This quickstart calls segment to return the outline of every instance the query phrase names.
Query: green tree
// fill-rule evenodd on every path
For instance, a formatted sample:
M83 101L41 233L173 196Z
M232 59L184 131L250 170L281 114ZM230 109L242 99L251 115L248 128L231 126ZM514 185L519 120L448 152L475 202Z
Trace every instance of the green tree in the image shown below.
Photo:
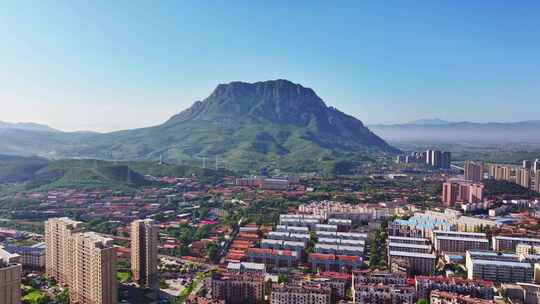
M204 250L207 257L211 262L216 263L217 263L220 257L219 255L220 249L219 244L218 246L215 242L211 242L206 245Z
M68 304L70 303L69 298L69 289L65 288L67 289L62 290L56 297L56 302L59 304Z

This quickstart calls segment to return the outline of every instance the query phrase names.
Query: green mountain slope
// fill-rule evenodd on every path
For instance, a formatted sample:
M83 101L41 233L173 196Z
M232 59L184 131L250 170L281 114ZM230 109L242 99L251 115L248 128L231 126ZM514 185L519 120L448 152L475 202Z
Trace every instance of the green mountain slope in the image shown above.
M41 145L36 145L31 133L13 130L0 134L0 138L12 138L0 145L0 152L6 150L10 152L33 151L40 155L51 157L85 157L105 159L132 160L157 159L161 156L170 161L198 164L205 158L212 162L218 161L220 166L227 166L239 170L257 170L262 167L277 168L293 171L313 170L320 169L329 163L345 160L360 161L373 154L394 153L398 151L363 125L359 120L325 104L313 90L285 80L277 80L253 83L235 82L219 85L209 97L196 103L188 109L174 116L164 124L154 127L101 134L55 133L45 138L41 135Z
M108 161L71 159L51 161L43 159L0 155L0 184L17 183L16 190L44 190L60 188L110 189L121 190L128 190L152 184L142 176L144 175L185 177L190 177L194 175L204 180L210 181L217 180L217 178L232 174L231 172L222 170L218 171L187 166L164 164L146 161L136 162L112 162Z

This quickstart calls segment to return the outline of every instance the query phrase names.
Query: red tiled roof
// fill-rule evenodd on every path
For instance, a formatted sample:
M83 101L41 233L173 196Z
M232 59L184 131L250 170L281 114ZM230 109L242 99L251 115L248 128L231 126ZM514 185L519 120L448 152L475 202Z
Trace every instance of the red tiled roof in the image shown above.
M325 254L315 253L311 253L313 254L309 254L309 259L322 260L334 260L336 259L335 255L331 254Z
M340 260L344 260L353 262L357 262L361 261L360 257L356 256L349 256L341 255L336 257L338 258L336 259Z

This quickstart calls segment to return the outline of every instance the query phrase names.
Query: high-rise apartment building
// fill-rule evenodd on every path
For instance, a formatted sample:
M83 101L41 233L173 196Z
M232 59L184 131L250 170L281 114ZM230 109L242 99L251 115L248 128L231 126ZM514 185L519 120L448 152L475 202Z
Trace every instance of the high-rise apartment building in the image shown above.
M425 153L425 161L427 165L437 169L450 169L451 157L451 153L449 152L445 152L438 150L427 150Z
M534 191L539 192L540 192L540 169L536 171L535 172L535 182Z
M533 162L530 160L523 160L523 163L522 168L525 169L533 169Z
M70 303L87 304L112 304L117 303L117 294L118 284L116 276L116 251L113 245L113 239L103 237L91 232L86 232L73 235L73 263L72 280L69 285L70 291Z
M443 183L443 187L442 202L448 206L453 204L459 202L475 203L483 201L484 197L483 191L484 187L482 184L458 180L453 180L451 181L447 181Z
M449 206L458 201L459 186L457 183L449 182L443 182L442 201L445 205Z
M451 152L450 152L444 151L446 152L442 152L442 156L440 168L444 169L448 169L447 170L451 168Z
M502 180L509 181L511 181L512 177L513 168L508 166L504 166L503 168L502 166Z
M465 180L476 182L480 182L482 180L483 176L483 163L481 162L470 161L466 161L464 167L464 174Z
M153 220L149 219L144 220L136 220L131 225L131 267L133 279L140 286L157 290L159 284L157 270L157 266L158 230Z
M529 169L518 169L516 172L516 183L525 188L531 188L532 183L531 172Z
M68 218L53 218L46 221L45 226L46 266L46 273L60 283L69 287L70 291L70 303L83 304L113 304L117 302L116 253L112 239L103 237L93 232L82 232L82 223Z
M425 160L426 164L432 166L433 164L433 152L435 151L431 150L427 150L425 153Z
M489 175L491 179L493 179L503 181L511 181L512 174L513 168L508 166L503 166L495 164L491 164L489 168Z
M441 164L442 154L442 152L441 151L433 150L427 150L426 153L426 164L435 168L439 168Z
M76 233L81 231L82 222L75 221L65 217L63 218L51 218L45 222L46 264L46 274L51 277L55 278L60 284L69 284L71 277L71 273L73 262L73 235Z
M535 173L536 172L540 171L540 159L536 159L533 165L532 169Z
M21 282L22 270L21 259L18 254L12 254L4 250L0 246L0 303L5 304L17 304L21 303Z

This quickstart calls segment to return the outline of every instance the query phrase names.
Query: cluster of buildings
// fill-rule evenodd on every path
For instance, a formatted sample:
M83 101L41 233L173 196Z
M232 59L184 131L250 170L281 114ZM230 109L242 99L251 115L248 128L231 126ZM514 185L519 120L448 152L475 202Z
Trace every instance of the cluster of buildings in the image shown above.
M49 277L53 277L61 284L70 288L70 301L74 303L116 303L118 282L116 276L116 253L112 239L103 237L95 233L83 231L82 222L74 221L67 218L48 219L45 225L46 260L46 272Z
M488 281L457 278L448 278L440 276L424 276L408 277L404 275L390 272L374 270L353 270L351 275L338 277L331 273L323 273L318 276L306 278L302 277L291 277L287 283L274 283L270 286L268 299L270 304L299 304L364 303L379 303L414 304L420 299L426 299L431 303L442 303L446 304L459 303L476 303L483 304L494 303L494 284ZM211 301L224 301L222 303L264 303L265 285L264 276L259 273L250 273L249 277L235 273L215 273L207 283L211 296ZM347 290L350 290L352 301L346 299Z
M350 220L352 224L357 224L366 221L373 221L385 219L391 216L391 212L389 208L375 205L363 204L353 205L341 202L331 201L321 201L319 202L312 202L308 204L303 204L298 207L298 213L302 214L318 216L322 217L324 220L331 219L337 220L342 219Z
M524 160L522 167L508 166L507 165L491 164L489 167L489 175L490 179L506 181L515 183L525 188L530 189L537 192L540 192L540 159L536 159L534 162L529 160Z
M104 237L96 233L85 231L82 222L72 220L65 218L51 218L45 222L45 269L48 276L53 278L62 285L69 287L71 303L93 303L100 304L117 303L118 297L117 264L117 254L116 249L111 238ZM157 272L157 230L152 220L135 220L131 226L131 237L132 247L131 264L134 281L142 287L152 289L157 292L158 285Z
M249 247L242 256L242 260L253 263L261 263L270 269L289 267L296 267L306 259L312 271L349 271L363 266L363 258L365 242L367 234L349 232L353 221L346 219L332 219L325 220L322 216L301 214L281 214L279 223L274 231L267 232L264 238L260 240L260 248ZM315 240L313 252L306 255L307 244Z
M322 304L329 304L344 300L346 297L347 290L351 285L351 280L350 276L337 276L333 273L325 274L307 278L303 277L291 277L287 283L271 283L269 290L268 302L272 304L305 304L309 303ZM265 277L263 273L252 272L248 274L249 275L230 272L222 272L213 274L206 284L211 298L205 301L224 301L221 303L232 303L236 304L251 303L265 303L265 282Z
M413 152L408 155L401 155L397 156L396 162L399 163L411 164L414 163L424 163L431 168L438 169L443 169L448 170L451 166L451 153L446 151L434 150L428 150L424 152Z
M431 238L435 230L450 231L475 232L488 227L496 227L500 225L498 222L492 220L463 215L458 211L449 209L445 209L443 212L432 211L416 212L409 218L405 220L399 219L390 222L388 227L389 235L398 236L424 237Z
M0 245L0 249L1 249L12 254L16 254L20 256L21 264L24 270L31 271L41 271L45 269L45 242L41 242L36 244L28 246L14 245Z
M468 203L473 204L481 202L484 200L484 185L480 183L467 181L465 180L451 179L453 180L448 180L443 183L442 197L442 201L444 205L448 206L452 206L457 203Z
M483 170L484 166L483 162L477 161L468 161L470 160L464 162L464 174L463 178L457 178L447 179L442 186L442 203L446 206L453 206L459 202L466 212L470 209L487 209L485 208L478 208L477 204L484 204L484 185L482 184L483 176Z
M235 181L235 186L253 187L257 187L266 190L287 190L291 184L297 184L301 181L298 176L279 176L270 178L262 176L250 176L248 177L237 178Z

